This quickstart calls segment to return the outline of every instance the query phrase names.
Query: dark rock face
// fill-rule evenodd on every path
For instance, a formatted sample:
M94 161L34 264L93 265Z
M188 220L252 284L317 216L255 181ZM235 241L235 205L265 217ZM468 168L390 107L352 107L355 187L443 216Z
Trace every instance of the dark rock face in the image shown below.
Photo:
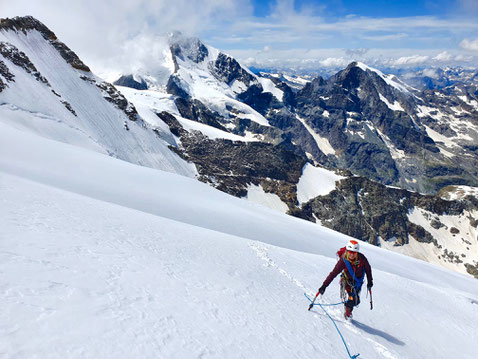
M454 182L470 185L478 185L477 163L471 158L471 164L466 164L457 156L458 165L451 162L441 154L438 146L428 135L422 123L442 134L444 130L436 127L437 121L425 116L419 112L419 107L433 102L420 100L423 94L414 95L406 90L397 90L405 86L396 82L397 88L388 84L381 75L369 69L365 70L353 63L326 81L320 77L316 78L296 94L295 112L302 118L322 137L327 138L336 153L334 157L328 156L328 160L333 166L352 170L355 174L362 175L385 184L393 184L428 193L435 193L443 186ZM435 104L439 111L457 105L453 103L439 103L438 99L445 97L441 94L436 96ZM433 171L434 164L439 164L439 171ZM470 93L469 97L470 101L474 99L474 95ZM315 158L320 163L325 164L321 158ZM449 125L442 124L444 128L450 129ZM392 76L387 81L393 81Z
M172 53L179 58L184 61L186 58L196 63L199 63L205 60L209 54L206 46L199 40L199 39L195 38L188 41L181 41L173 43L170 47Z
M1 60L0 61L0 93L7 87L8 87L7 83L10 82L14 82L14 77L15 77L9 70L5 63ZM6 83L2 80L2 76L4 80L5 79Z
M247 187L251 184L261 185L265 190L276 194L291 207L297 206L296 185L302 173L302 169L306 162L304 158L288 150L286 146L274 145L258 142L244 143L221 139L211 140L198 132L192 133L186 132L173 116L164 112L157 115L167 123L173 133L181 138L182 149L175 149L183 158L196 164L202 182L209 183L220 190L242 198L247 194Z
M42 23L36 19L30 16L24 17L17 17L10 19L8 18L4 19L0 19L0 30L12 30L16 32L21 31L26 34L28 31L35 30L39 32L45 39L51 43L60 54L70 65L76 69L90 73L90 69L80 60L78 56L63 43L58 40L55 34Z
M79 77L84 81L94 85L100 89L102 93L104 98L109 102L114 104L118 108L126 114L131 121L137 121L139 118L136 108L129 102L126 99L114 86L106 82L99 83L94 79L83 75Z
M259 84L255 84L250 86L246 91L238 95L238 99L242 102L247 104L262 115L266 115L267 111L271 108L274 108L274 103L277 107L278 102L272 94L268 92L263 92L263 87Z
M77 117L76 111L72 108L71 104L65 100L60 100L60 101L65 107L67 109L76 117Z
M337 188L327 195L317 197L302 206L302 210L295 212L297 216L314 221L314 216L321 220L322 225L373 244L378 244L378 237L388 240L392 238L396 239L395 245L407 244L411 236L418 241L438 244L431 234L421 227L409 221L407 216L410 210L417 207L438 215L446 214L451 215L460 215L466 210L472 208L478 208L469 202L457 201L445 201L439 197L431 196L394 188L390 188L362 177L351 177L338 182Z
M0 75L8 82L14 82L14 77L15 77L9 70L5 63L1 60L0 61ZM0 45L1 47L1 42Z
M435 176L432 181L436 183L436 187L443 186L454 183L459 183L474 186L476 185L478 174L478 154L476 147L476 143L478 143L478 132L472 130L478 126L478 109L472 106L473 101L478 101L478 86L466 85L461 86L453 85L440 90L426 90L421 93L422 102L419 104L425 108L436 109L425 116L421 116L421 122L431 129L446 137L468 138L454 142L459 146L446 150L451 150L455 155L452 160L447 162L441 161L429 161L432 165L431 170Z
M243 69L240 65L235 59L228 56L220 52L213 66L211 66L211 71L215 77L219 80L224 82L229 85L233 83L233 81L239 81L243 82L247 87L255 80L253 76Z
M182 117L205 124L209 125L227 132L226 128L223 127L220 123L222 117L217 113L209 109L201 102L197 100L190 100L180 97L179 97L174 101Z
M137 82L134 78L133 75L123 75L117 80L112 84L120 86L128 87L140 90L146 90L149 88L144 80L141 80L141 82Z
M166 88L167 93L183 98L188 99L190 98L189 93L185 90L182 87L180 79L176 76L172 74L169 78Z
M185 131L181 125L174 116L169 113L169 112L164 111L156 114L161 120L167 124L172 134L178 137L185 136L187 136L187 131Z
M465 267L466 267L468 273L478 279L478 265L474 265L467 263L465 263Z

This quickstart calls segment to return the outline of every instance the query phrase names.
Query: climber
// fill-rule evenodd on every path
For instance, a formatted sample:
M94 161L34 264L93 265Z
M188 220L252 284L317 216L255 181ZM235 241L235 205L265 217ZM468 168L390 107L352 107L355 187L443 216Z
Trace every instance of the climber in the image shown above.
M342 272L340 280L341 293L341 297L344 302L345 311L343 316L347 319L352 318L352 309L360 303L360 299L359 295L364 279L366 273L367 277L367 289L370 291L373 285L373 281L371 267L367 259L359 250L359 244L357 240L350 240L345 247L341 248L337 253L339 259L334 268L327 277L318 291L317 296L320 294L323 295L327 287L338 274Z

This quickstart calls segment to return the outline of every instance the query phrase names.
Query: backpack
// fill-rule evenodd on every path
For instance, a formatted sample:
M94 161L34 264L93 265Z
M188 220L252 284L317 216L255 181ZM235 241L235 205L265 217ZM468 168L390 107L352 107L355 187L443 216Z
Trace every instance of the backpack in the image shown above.
M346 247L343 247L339 249L336 254L338 258L338 259L342 258L342 257L346 250Z

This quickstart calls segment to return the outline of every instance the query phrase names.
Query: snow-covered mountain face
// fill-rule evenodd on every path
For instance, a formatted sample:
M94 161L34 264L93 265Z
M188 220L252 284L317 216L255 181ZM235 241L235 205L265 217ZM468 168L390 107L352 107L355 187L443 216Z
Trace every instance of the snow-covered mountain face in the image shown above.
M308 83L313 80L313 77L309 75L301 75L289 74L278 72L280 73L268 72L258 72L261 77L272 79L274 82L274 79L278 80L283 83L284 83L294 90L301 90Z
M179 33L173 33L158 39L156 45L156 52L162 55L157 59L153 69L141 69L132 74L125 74L113 84L120 86L125 86L137 89L147 89L173 95L168 110L175 109L174 114L179 115L184 118L198 121L229 132L236 132L244 137L244 132L240 133L241 121L252 122L254 126L265 128L270 126L264 116L254 109L244 104L239 95L252 87L270 95L281 101L284 95L282 91L269 79L259 77L240 65L235 59L213 48L202 43L199 39L186 37Z
M258 76L239 64L235 59L194 39L175 33L158 39L157 63L151 70L145 69L121 77L116 83L120 91L92 74L87 66L49 30L35 19L28 17L0 21L0 121L20 129L110 155L133 163L194 177L223 191L323 225L351 236L445 266L454 270L478 276L477 228L478 206L473 196L444 201L438 196L425 196L387 187L377 182L433 191L447 184L474 184L475 173L473 91L455 96L462 103L460 116L451 117L453 96L442 92L420 93L393 76L386 75L361 63L354 63L328 80L319 77L296 88L289 86L296 79L272 75ZM343 170L325 170L316 164ZM351 176L356 173L370 178Z
M120 88L133 103L140 102L158 115L181 140L181 146L176 149L182 157L195 163L202 180L225 192L265 203L272 207L309 220L315 221L352 236L446 266L465 273L477 274L476 222L472 220L478 214L476 204L463 198L464 203L447 202L438 197L424 197L405 191L398 194L382 185L356 178L338 185L336 194L353 199L357 205L353 208L335 200L326 199L329 193L306 189L311 195L304 196L304 184L312 177L319 188L323 183L305 169L308 162L347 169L376 181L424 191L433 192L449 184L476 184L476 157L470 144L475 141L475 112L464 104L469 111L462 117L446 117L439 114L440 109L450 115L447 104L435 102L436 114L424 105L432 95L419 92L392 75L387 75L360 63L354 63L328 80L318 78L293 89L278 75L254 75L232 58L202 44L198 39L183 39L170 45L175 71L163 86L170 96L167 101L145 100L145 96L159 97L157 93ZM454 137L444 141L440 134L444 127L443 122L452 118L455 123L448 125L457 129ZM131 78L148 78L134 73ZM192 126L189 120L204 124ZM426 211L422 217L411 214ZM441 219L443 214L453 219ZM363 196L354 196L361 191Z
M329 156L335 166L348 168L353 172L381 182L423 192L434 193L446 185L460 183L471 185L477 185L477 157L474 148L478 140L478 108L473 107L474 93L463 93L463 98L449 97L441 92L434 96L441 99L432 101L432 95L416 91L391 75L385 75L360 63L353 63L344 70L327 80L317 79L305 88L298 96L297 112L308 121L321 136L327 137L335 152ZM455 106L449 107L451 101Z
M331 167L347 169L354 173L387 184L427 193L435 193L444 186L458 184L477 186L478 182L476 144L478 140L478 103L473 86L420 92L409 86L393 75L386 75L361 63L353 63L327 80L319 77L310 82L276 75L259 76L252 73L231 57L203 44L197 39L188 39L176 34L164 41L167 60L157 59L170 64L168 75L154 76L149 73L127 74L115 84L139 88L160 89L174 96L169 107L175 109L175 115L209 125L244 138L250 136L268 143L276 144L286 141L294 143L296 153L304 154L313 162Z
M196 172L194 165L188 164L168 149L168 143L158 137L151 127L139 117L135 108L115 87L94 75L84 63L43 24L31 17L4 19L0 21L0 120L23 130L30 131L49 138L95 150L130 162L194 177ZM174 142L172 135L169 141Z

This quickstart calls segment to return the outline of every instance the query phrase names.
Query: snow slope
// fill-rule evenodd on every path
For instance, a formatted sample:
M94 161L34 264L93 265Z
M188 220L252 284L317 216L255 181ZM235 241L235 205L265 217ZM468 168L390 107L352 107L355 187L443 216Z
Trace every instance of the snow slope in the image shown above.
M90 72L78 70L65 61L58 51L35 30L17 32L0 30L0 40L13 45L25 54L38 71L48 82L50 86L46 85L6 58L0 55L9 70L15 77L0 94L0 122L13 124L18 128L49 138L87 148L134 163L185 175L193 178L197 173L194 165L187 163L167 147L168 143L160 138L141 120L131 121L125 113L104 98L106 94L97 86L103 82ZM75 115L67 109L61 101L66 101L74 111ZM128 130L124 129L127 123Z
M297 185L297 198L300 204L304 203L318 196L326 195L336 188L335 182L344 178L344 177L337 175L333 172L324 168L316 167L308 163L304 166L302 175Z
M324 228L230 196L189 178L127 163L92 151L43 138L0 123L0 306L0 356L11 358L119 358L301 358L308 357L347 358L345 348L329 319L318 308L308 312L303 292L313 294L335 263L334 252L348 240L345 236ZM475 358L477 349L478 281L420 261L364 244L362 248L374 268L374 310L370 311L364 295L353 322L343 322L339 306L329 309L353 354L360 353L362 358ZM324 302L338 302L338 283L336 279L325 292Z

